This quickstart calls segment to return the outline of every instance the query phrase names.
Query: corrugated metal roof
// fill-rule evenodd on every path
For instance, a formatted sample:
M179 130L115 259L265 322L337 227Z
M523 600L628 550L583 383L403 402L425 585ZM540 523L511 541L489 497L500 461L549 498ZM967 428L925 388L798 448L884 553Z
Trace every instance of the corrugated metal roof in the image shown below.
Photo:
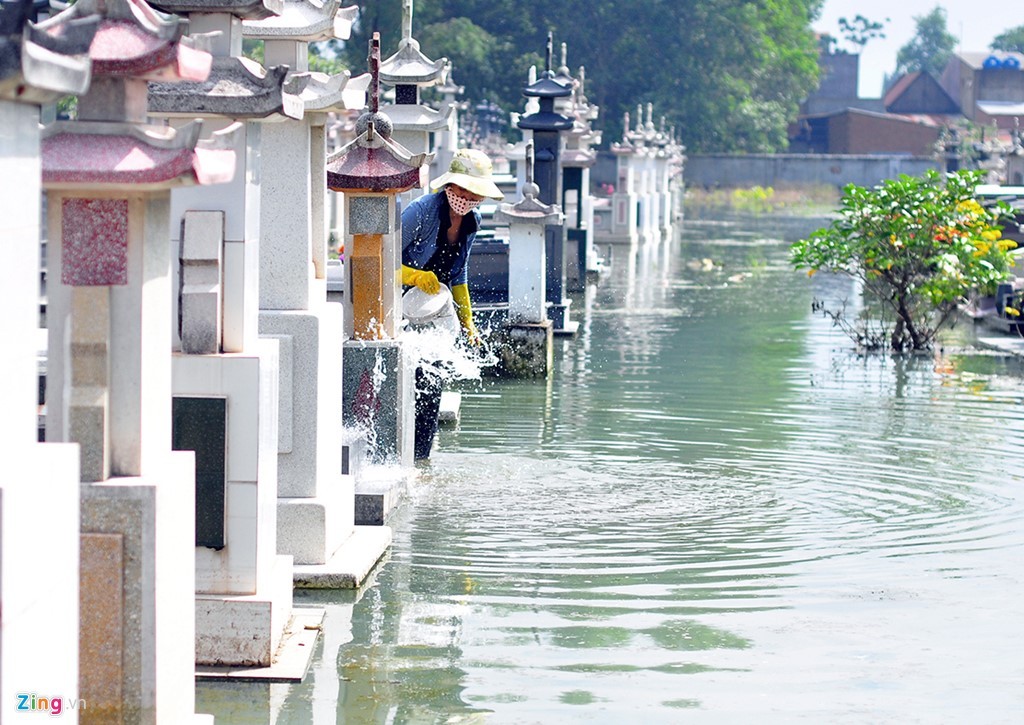
M993 52L963 52L956 54L963 62L975 69L980 69L984 68L986 59L993 57L1003 60L1010 58L1015 58L1019 64L1018 69L1024 70L1024 54L1017 52L1012 52L997 51Z
M978 101L976 105L978 109L991 116L1024 116L1024 102L1016 101Z

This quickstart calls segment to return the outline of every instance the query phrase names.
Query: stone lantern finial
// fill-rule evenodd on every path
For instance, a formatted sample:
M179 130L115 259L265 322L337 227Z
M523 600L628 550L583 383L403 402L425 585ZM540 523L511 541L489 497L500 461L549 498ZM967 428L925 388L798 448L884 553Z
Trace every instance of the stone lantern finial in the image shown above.
M385 139L390 139L393 132L393 124L390 118L379 110L380 84L380 33L375 31L369 43L368 61L370 80L370 85L368 89L368 111L364 113L356 120L355 129L357 135L361 136L365 133L368 140L372 142L374 135L378 134Z
M553 37L553 33L549 31L546 46L545 69L545 75L550 75L552 71Z
M413 0L403 0L402 11L402 39L403 43L407 43L412 37Z
M370 42L368 58L368 63L371 78L368 96L370 112L374 114L379 111L380 81L380 36L379 32L375 31ZM411 5L411 0L406 1Z
M532 141L527 143L525 151L525 162L526 166L525 173L525 183L523 189L524 196L529 197L536 197L539 193L539 188L534 181L534 147Z

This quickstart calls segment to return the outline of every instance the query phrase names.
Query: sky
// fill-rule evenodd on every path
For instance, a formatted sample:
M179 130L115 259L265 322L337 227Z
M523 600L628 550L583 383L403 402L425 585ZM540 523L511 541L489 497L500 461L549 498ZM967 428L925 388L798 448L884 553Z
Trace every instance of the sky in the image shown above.
M1024 3L1019 0L826 0L820 19L812 23L815 30L828 33L839 39L839 48L853 52L857 50L842 41L838 20L842 17L851 20L859 14L874 22L885 22L885 38L876 38L869 41L861 52L859 75L859 96L865 98L880 98L884 76L893 72L898 50L912 39L916 32L915 18L927 15L937 6L946 9L947 29L960 41L957 50L967 52L986 52L992 39L1006 30L1024 24Z

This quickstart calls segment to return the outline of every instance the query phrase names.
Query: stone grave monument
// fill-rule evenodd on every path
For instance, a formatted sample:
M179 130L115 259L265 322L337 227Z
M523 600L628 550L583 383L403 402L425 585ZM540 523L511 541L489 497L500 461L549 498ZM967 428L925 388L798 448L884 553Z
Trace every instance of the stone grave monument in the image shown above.
M178 129L146 122L148 81L201 81L211 73L212 57L184 34L185 23L177 16L160 14L142 0L81 0L38 27L59 38L81 17L97 13L103 18L89 49L93 76L90 91L79 100L77 121L56 123L43 130L42 179L48 194L48 303L47 440L78 442L81 453L81 546L80 697L89 703L80 715L83 722L190 722L194 711L194 619L181 613L195 611L194 454L171 451L171 280L168 235L171 188L229 182L235 173L234 140L229 132L201 141L198 121Z
M348 37L357 8L339 8L337 0L285 0L282 14L261 21L243 21L243 34L264 41L265 63L289 65L303 103L303 117L262 126L260 217L259 292L260 307L259 334L278 340L280 348L278 463L278 552L294 556L296 584L332 586L341 580L348 587L361 580L390 544L390 529L369 530L354 526L354 477L343 472L342 385L342 347L344 332L342 305L327 301L327 284L326 123L331 110L363 107L369 78L350 80L348 72L333 76L308 71L308 42Z
M380 81L395 88L395 103L383 105L381 109L392 122L392 141L413 154L431 153L431 134L451 131L455 107L449 104L440 112L421 102L420 95L421 89L440 85L444 79L446 70L450 68L447 58L431 60L422 53L418 42L412 35L413 0L402 0L402 36L395 54L380 63ZM422 185L412 188L411 194L404 195L403 201L408 201L425 192L426 178L424 174Z
M201 82L149 84L149 112L178 128L190 118L203 118L205 134L235 127L237 170L233 182L212 188L186 187L172 191L170 235L172 252L174 320L172 376L173 447L196 453L196 664L202 666L272 667L292 612L292 557L277 554L277 470L278 342L258 337L259 214L261 134L264 124L303 116L302 102L286 83L287 66L265 69L242 55L242 21L269 18L282 9L282 0L161 0L155 5L163 11L188 16L191 34L216 33L212 41L213 66L209 77ZM203 669L204 677L220 672Z
M562 221L562 214L558 206L546 204L538 200L539 188L532 182L532 149L528 144L526 152L527 180L523 188L523 198L514 204L502 204L495 216L496 223L509 225L509 307L507 324L503 330L498 352L500 364L504 373L513 377L544 377L551 371L553 326L547 316L546 283L546 250L550 235L556 234Z
M539 193L538 199L545 204L560 205L562 184L562 150L565 133L573 128L573 119L555 110L555 100L572 95L572 89L557 81L551 68L552 40L549 33L546 56L546 68L537 81L523 89L524 97L538 99L537 111L519 118L518 125L533 142L534 154L534 171ZM560 223L548 238L546 281L548 314L553 324L555 335L574 335L580 324L570 319L571 299L565 297L565 273L564 256L565 227Z
M343 375L345 389L343 414L346 425L366 432L368 455L375 464L392 464L395 477L379 483L379 490L365 491L366 518L383 518L401 492L395 490L394 478L403 479L412 466L414 421L413 372L398 333L401 316L401 221L397 202L400 192L423 186L429 154L413 154L392 140L390 118L379 110L379 34L371 39L370 64L372 80L369 111L357 120L357 138L328 158L327 185L332 191L345 193L346 282L345 287L346 336Z

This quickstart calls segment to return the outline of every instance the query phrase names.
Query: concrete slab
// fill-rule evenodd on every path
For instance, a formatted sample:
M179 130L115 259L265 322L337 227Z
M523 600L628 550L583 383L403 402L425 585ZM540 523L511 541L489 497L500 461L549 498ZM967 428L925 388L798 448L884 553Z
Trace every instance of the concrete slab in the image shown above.
M305 608L295 607L292 611L292 617L285 631L280 645L271 665L266 667L243 667L197 666L195 672L196 680L264 681L269 682L300 682L305 677L315 648L315 644L322 630L322 624L326 611L321 608Z
M566 322L563 327L554 329L553 332L555 336L563 336L567 337L576 335L579 329L580 325L579 321L571 320L573 321Z
M390 527L382 526L356 526L353 533L325 565L295 565L293 571L294 587L312 589L356 589L365 581L377 563L381 561L391 544L392 538L392 531Z
M979 336L976 339L976 344L980 347L987 349L1002 351L1020 357L1024 357L1024 340L1018 336L1011 337L1009 336Z
M393 466L366 466L355 485L355 504L354 517L356 525L375 526L382 526L405 497L418 473L415 468L401 468Z

